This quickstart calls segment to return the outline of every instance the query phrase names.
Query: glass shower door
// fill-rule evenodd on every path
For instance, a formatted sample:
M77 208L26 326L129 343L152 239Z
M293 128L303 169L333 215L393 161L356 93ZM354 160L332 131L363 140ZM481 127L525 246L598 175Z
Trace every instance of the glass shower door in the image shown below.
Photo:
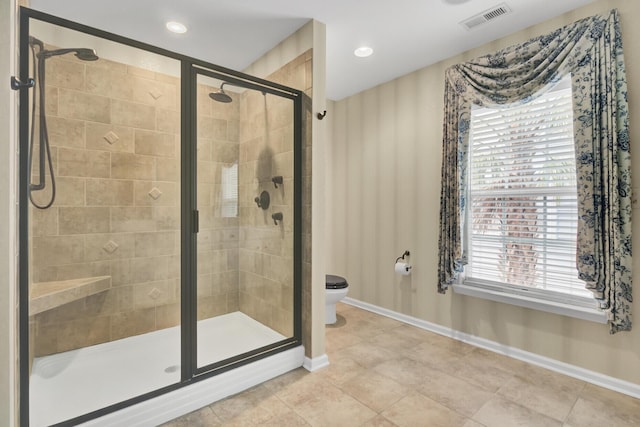
M199 231L197 235L197 367L217 366L252 355L273 347L294 336L293 211L294 180L293 176L294 102L276 91L214 73L201 72L197 75L197 207L199 214Z
M180 145L180 61L31 18L27 51L32 58L30 75L35 77L37 87L30 89L30 135L28 147L22 146L21 155L27 155L30 173L26 190L28 194L29 300L29 378L30 426L43 426L69 420L180 381Z

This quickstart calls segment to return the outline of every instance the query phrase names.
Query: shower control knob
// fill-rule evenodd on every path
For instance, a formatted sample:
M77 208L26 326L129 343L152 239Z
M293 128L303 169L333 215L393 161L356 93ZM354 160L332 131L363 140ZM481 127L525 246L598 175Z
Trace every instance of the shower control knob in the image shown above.
M275 176L272 178L272 182L274 183L275 188L278 188L278 184L282 185L283 183L283 177L281 176Z
M283 216L282 212L278 212L271 215L275 225L278 225L278 221L282 222L283 220Z
M268 208L270 204L270 196L268 192L263 190L259 197L256 197L254 200L259 208L261 208L264 210L268 209Z

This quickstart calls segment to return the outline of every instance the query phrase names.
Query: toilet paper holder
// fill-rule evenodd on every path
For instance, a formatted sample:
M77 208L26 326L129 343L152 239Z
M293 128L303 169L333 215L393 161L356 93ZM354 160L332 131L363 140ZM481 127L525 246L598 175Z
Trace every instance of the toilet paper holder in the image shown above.
M406 256L410 256L410 251L406 250L405 250L403 254L396 259L394 264L400 261L401 259L404 260Z
M396 259L394 269L395 273L399 274L403 276L407 276L411 274L412 267L409 263L405 261L405 257L410 256L410 252L407 250L400 256Z

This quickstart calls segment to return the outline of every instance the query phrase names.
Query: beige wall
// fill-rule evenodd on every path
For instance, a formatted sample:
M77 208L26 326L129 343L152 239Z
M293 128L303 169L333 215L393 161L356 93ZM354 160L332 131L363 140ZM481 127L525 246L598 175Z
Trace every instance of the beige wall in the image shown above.
M337 102L332 109L334 120L328 174L331 178L327 198L330 225L327 258L328 270L348 278L351 297L447 327L635 383L640 385L640 325L636 324L632 332L609 335L608 326L450 293L444 296L436 293L444 70L449 66L546 33L578 19L615 8L619 9L626 54L632 140L640 140L640 127L633 118L640 115L640 28L635 22L640 13L640 2L624 0L601 0L575 11ZM414 270L411 276L401 278L393 273L394 259L409 249ZM635 261L635 300L640 302L640 265ZM640 156L634 153L634 166L640 167ZM640 173L634 175L635 188L639 186ZM634 210L636 224L640 223L639 210ZM634 244L638 248L640 234L636 233Z
M16 169L16 144L17 140L15 122L17 96L6 83L0 86L0 159L0 361L0 426L12 426L17 424L17 373L16 354L17 350L16 287L16 207L15 203ZM16 10L17 1L2 1L0 7L0 81L9 82L10 76L16 74L15 60L16 54L15 46Z
M308 172L312 177L311 199L308 207L311 211L311 233L313 238L310 243L311 263L311 294L309 298L311 302L311 311L310 315L312 328L310 348L306 354L311 358L317 358L325 355L325 276L330 270L326 270L326 254L329 247L326 237L327 233L326 222L328 196L326 186L328 174L326 166L327 146L327 130L330 122L318 119L316 114L321 113L327 109L326 90L326 25L317 21L313 21L313 48L314 52L312 104L310 121L312 125L311 133L312 147L306 146L310 149L311 161L311 168Z

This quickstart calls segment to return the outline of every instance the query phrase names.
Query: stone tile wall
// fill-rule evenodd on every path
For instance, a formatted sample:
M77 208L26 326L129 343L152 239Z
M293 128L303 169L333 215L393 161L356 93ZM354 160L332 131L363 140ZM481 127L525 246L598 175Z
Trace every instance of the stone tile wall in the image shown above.
M111 276L112 289L33 316L31 322L34 355L39 356L73 349L178 325L180 320L180 86L177 78L101 59L95 62L82 62L69 55L47 59L47 119L57 184L57 198L52 208L45 210L31 209L31 279L34 283L98 276ZM203 171L199 197L204 202L203 228L199 276L201 300L199 318L237 310L237 218L222 219L215 215L219 163L237 160L238 126L237 111L230 114L199 104L199 170ZM33 194L37 201L45 201L49 190Z
M245 91L240 114L242 121L240 132L240 255L240 310L264 324L286 336L293 336L293 111L293 101L252 91ZM311 51L307 51L269 76L269 80L303 90L311 88ZM253 199L266 189L272 200L269 209L263 210L257 207ZM303 229L310 233L310 210L305 209ZM283 213L283 221L276 226L270 215L277 212ZM270 179L275 176L283 176L283 184L276 188ZM310 157L304 155L305 173L310 168ZM304 179L303 190L307 190L308 179ZM303 150L307 142L303 141Z
M180 324L180 86L177 78L101 59L90 63L66 56L47 60L47 118L54 165L56 169L57 195L54 206L46 210L31 209L31 279L34 283L100 276L111 276L112 289L33 316L31 322L34 356L41 356L162 329ZM291 101L251 91L235 95L237 103L221 104L212 101L207 95L218 88L198 84L198 208L200 212L200 232L198 236L198 320L239 310L289 337L293 332L293 228L293 107ZM239 217L223 218L220 205L221 171L239 160ZM310 50L268 78L311 93ZM273 199L269 211L261 211L252 199L263 189L268 189ZM304 190L310 190L310 155L304 155L306 168ZM285 220L276 227L270 217L273 212L282 212ZM304 227L310 234L310 210L305 203ZM284 176L284 183L276 189L270 179L276 175ZM33 196L42 203L49 189Z
M234 102L225 104L213 101L208 95L219 88L199 84L197 95L198 134L197 193L200 227L197 238L198 244L197 260L198 264L198 291L197 310L198 320L238 311L238 266L239 260L238 253L239 217L225 217L222 208L222 169L238 163L240 126L239 113L239 99L234 96Z

